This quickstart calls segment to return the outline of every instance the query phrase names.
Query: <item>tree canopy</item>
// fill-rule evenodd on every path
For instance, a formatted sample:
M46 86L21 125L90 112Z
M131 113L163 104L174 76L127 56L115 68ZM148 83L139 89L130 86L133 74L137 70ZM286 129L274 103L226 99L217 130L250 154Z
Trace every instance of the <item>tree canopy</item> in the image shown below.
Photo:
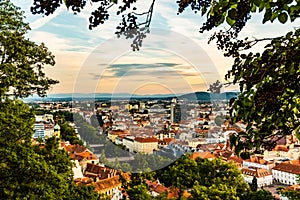
M249 186L244 180L240 171L234 163L225 162L220 159L215 159L211 160L198 158L195 160L191 159L190 154L185 154L169 166L156 171L145 173L137 173L132 175L132 180L129 185L130 186L127 190L130 197L144 196L146 200L150 196L145 192L149 190L144 181L145 179L152 180L159 180L160 183L167 187L178 191L178 199L184 199L184 190L190 191L191 195L188 199L201 199L210 200L214 199L218 200L223 199L236 199L255 200L273 199L272 194L268 191L262 190L252 191ZM155 199L160 198L165 199L163 193L156 198L152 198Z
M49 88L58 81L47 78L42 70L45 65L54 65L54 57L43 44L39 45L25 38L25 34L30 30L28 24L23 22L24 17L22 12L9 1L4 0L0 0L0 109L0 152L1 156L0 161L0 195L1 199L99 199L99 195L95 193L92 187L87 186L77 187L74 182L72 169L73 165L66 151L58 149L58 143L57 138L53 137L48 139L42 143L33 144L32 137L34 132L33 127L35 121L34 110L17 98L22 97L26 97L35 93L40 96L44 96Z
M24 17L23 12L8 1L1 0L0 3L0 56L1 54L0 61L0 97L8 96L21 97L26 97L35 93L42 96L46 94L46 92L53 84L58 83L57 81L46 77L43 71L43 67L47 65L55 65L54 56L48 50L43 43L39 45L26 38L25 35L30 29L29 25L23 21Z

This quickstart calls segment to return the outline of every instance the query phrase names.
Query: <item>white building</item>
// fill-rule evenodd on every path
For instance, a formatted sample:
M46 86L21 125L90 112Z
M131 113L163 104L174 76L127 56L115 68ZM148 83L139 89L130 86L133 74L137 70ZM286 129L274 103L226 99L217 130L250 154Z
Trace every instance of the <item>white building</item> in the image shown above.
M242 168L242 170L241 171L245 181L251 184L254 177L254 175L257 179L257 185L259 188L263 186L267 186L272 184L273 180L273 178L272 174L269 170L260 168Z
M34 124L34 128L35 134L34 132L33 138L37 139L38 138L44 139L45 138L45 134L44 123L43 123L39 122L41 123L36 123Z
M134 140L134 150L135 152L139 152L148 154L152 154L153 152L153 151L158 149L158 139L156 138L148 138L136 137Z
M272 169L273 179L281 183L291 185L295 185L297 182L297 177L300 173L300 165L296 164L292 164L288 162L284 162L279 164Z
M78 178L82 178L84 177L82 172L82 168L79 163L78 160L74 160L73 162L75 163L75 166L72 167L72 170L74 174L74 179Z
M122 141L123 145L124 145L128 148L129 152L133 152L134 150L134 138L136 137L132 136L128 136L124 137Z

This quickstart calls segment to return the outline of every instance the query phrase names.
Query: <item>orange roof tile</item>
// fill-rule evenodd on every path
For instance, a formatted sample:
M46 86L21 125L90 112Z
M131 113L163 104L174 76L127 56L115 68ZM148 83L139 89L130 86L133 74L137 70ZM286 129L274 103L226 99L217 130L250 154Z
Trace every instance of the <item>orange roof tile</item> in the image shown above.
M247 175L254 176L258 178L259 178L272 175L272 174L269 170L260 168L254 168L256 169L250 168L244 168L240 171L242 171L242 173Z
M158 139L156 138L152 138L154 137L148 138L136 137L134 140L138 142L145 143L159 142L158 141Z
M102 180L100 180L94 183L95 189L95 191L100 192L104 192L109 189L116 188L122 187L121 186L122 184L118 175L116 176Z
M273 170L276 170L290 173L295 174L300 174L300 165L291 164L289 163L283 163L285 162L281 163L274 167Z
M210 152L195 152L191 155L191 159L194 160L199 157L204 159L213 158L214 158L214 155Z

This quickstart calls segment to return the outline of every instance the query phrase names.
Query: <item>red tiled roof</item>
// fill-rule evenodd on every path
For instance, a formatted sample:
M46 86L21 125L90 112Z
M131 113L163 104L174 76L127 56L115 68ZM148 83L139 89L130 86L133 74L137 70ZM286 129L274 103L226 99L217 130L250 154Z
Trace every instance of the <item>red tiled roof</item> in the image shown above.
M164 138L163 141L164 142L168 144L169 143L173 141L175 141L175 139L173 138Z
M86 147L78 145L79 144L76 144L72 145L64 146L64 148L65 148L67 152L72 153L80 153L85 151L86 149Z
M300 185L298 184L294 184L296 185L292 185L286 188L286 189L291 190L295 190L293 191L297 190L300 190Z
M95 191L100 192L101 192L105 191L109 189L121 187L122 184L120 180L118 175L116 176L102 180L100 180L94 183L95 189Z
M194 160L199 157L204 159L213 158L214 158L214 155L210 152L195 152L191 155L191 159Z
M136 137L134 140L138 142L145 143L159 142L158 141L158 139L156 138L152 138L154 137L148 138Z
M283 163L285 162L281 163L274 167L273 170L276 170L290 173L295 174L300 174L300 165L291 164L289 163Z
M258 178L259 178L272 175L272 173L268 170L260 168L254 168L256 169L250 168L244 168L240 171L242 171L242 173L250 176L254 176Z
M269 162L265 160L264 161L263 156L251 156L250 159L246 159L245 161L255 163L263 164L267 164Z
M168 188L162 185L156 181L154 182L147 180L146 179L146 184L148 185L150 189L160 194L161 194L168 191Z
M288 152L289 150L289 148L287 146L283 145L276 145L274 149L272 150L275 151L281 151Z
M84 159L91 160L96 160L98 159L96 155L88 151L84 151L86 152L77 153L73 154L75 155L75 158L79 158L80 160L86 158Z
M235 156L232 156L228 158L228 161L232 160L232 161L236 163L241 163L239 164L243 163L243 159L239 157Z
M115 176L117 174L117 170L105 167L104 167L97 165L89 163L88 162L84 173L87 176L92 176L90 177L99 176L97 177L104 179L102 178L107 178L113 176Z

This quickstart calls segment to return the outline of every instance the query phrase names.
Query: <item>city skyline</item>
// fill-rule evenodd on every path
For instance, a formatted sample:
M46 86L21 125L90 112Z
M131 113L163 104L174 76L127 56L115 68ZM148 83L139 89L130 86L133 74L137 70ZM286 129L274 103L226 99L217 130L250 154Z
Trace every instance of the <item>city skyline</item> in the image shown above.
M114 35L115 29L120 20L120 16L111 16L111 19L93 30L88 30L88 18L90 14L90 9L84 10L76 16L63 5L52 15L48 16L34 15L30 13L30 1L13 0L14 3L25 11L26 18L32 30L26 35L32 40L38 43L44 42L49 49L56 57L56 65L52 67L45 67L46 75L61 82L50 89L49 94L78 92L83 93L118 93L151 94L186 93L200 91L206 91L209 85L217 80L224 82L224 76L231 67L234 59L223 57L223 53L219 51L214 43L207 44L208 38L215 30L200 35L199 30L204 20L198 15L187 9L183 14L177 15L177 4L166 0L155 3L150 32L147 36L140 51L131 51L129 40L119 39ZM241 33L241 38L254 36L258 38L278 36L293 29L289 24L282 25L276 21L272 24L268 23L262 28L260 15L257 13ZM140 2L136 6L141 13L143 9L148 9L150 5ZM260 44L252 48L252 52L261 51L264 44ZM227 91L238 90L235 86L223 89ZM99 61L99 55L104 58ZM185 38L189 41L185 45ZM226 28L223 26L218 29Z

